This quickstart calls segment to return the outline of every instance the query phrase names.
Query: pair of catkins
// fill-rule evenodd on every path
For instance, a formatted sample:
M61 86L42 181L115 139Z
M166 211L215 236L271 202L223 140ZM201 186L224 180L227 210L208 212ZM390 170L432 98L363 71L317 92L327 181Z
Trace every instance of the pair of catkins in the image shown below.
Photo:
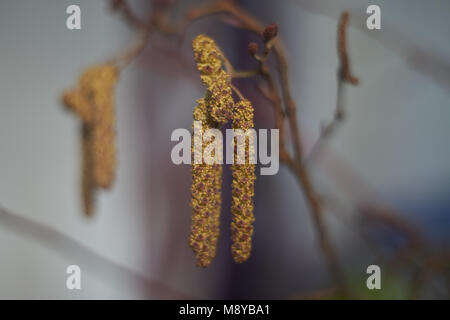
M235 102L232 96L232 88L229 81L230 76L222 67L223 58L222 53L213 40L205 35L198 35L193 41L194 57L203 83L207 88L205 96L197 101L193 114L194 121L201 121L203 134L208 129L219 128L231 121L233 129L242 129L241 133L254 127L253 118L253 108L250 102L245 99ZM222 197L221 193L222 185L222 164L208 164L203 160L198 164L192 161L192 178L191 193L192 221L190 239L189 243L195 254L197 265L207 267L215 257L219 230ZM254 151L254 147L246 140L245 151L245 157L247 161L239 165L236 160L236 148L234 152L234 163L232 167L232 206L231 210L232 218L231 226L232 240L232 255L235 262L242 263L250 257L254 218L253 211L253 204L255 173L255 165L250 163L250 157ZM193 161L195 152L194 148L200 146L201 155L207 146L203 141L195 141L195 139L202 139L202 135L193 134L192 155ZM236 130L235 139L240 138Z

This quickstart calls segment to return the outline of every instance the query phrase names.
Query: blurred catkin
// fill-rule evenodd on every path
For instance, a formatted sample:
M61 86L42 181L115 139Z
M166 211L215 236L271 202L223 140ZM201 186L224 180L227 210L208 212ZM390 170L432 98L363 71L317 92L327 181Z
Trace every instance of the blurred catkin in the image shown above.
M78 84L75 89L65 92L63 96L63 100L66 106L78 114L82 122L83 177L82 182L84 207L87 214L91 214L93 209L92 200L96 187L107 189L111 187L114 181L116 168L116 159L115 124L114 91L118 78L118 70L116 66L108 64L103 65L98 65L88 68L81 76Z
M237 163L237 148L235 142L235 158L232 167L232 174L233 178L232 187L232 206L231 210L232 216L231 230L232 234L232 255L235 262L240 263L244 262L249 258L251 251L251 240L253 233L253 227L254 217L253 210L254 182L256 178L255 173L255 164L252 164L250 160L254 155L254 146L246 136L245 132L254 127L253 118L253 108L251 104L248 100L242 100L235 104L233 112L233 120L232 127L235 131L236 141L239 141L239 136L243 135L242 140L245 144L245 158L242 164ZM240 131L235 129L241 129Z

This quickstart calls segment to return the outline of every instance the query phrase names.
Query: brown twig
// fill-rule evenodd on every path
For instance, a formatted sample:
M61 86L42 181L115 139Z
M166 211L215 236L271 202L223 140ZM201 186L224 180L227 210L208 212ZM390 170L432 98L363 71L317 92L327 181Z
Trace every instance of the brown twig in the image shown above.
M349 18L349 12L343 12L338 25L337 38L337 49L339 60L339 65L337 73L337 84L336 105L333 118L329 124L321 128L320 136L303 162L309 164L317 156L325 143L333 134L338 126L345 119L346 115L345 105L343 102L343 98L345 86L343 85L346 83L353 85L357 85L359 83L359 79L353 75L350 69L346 34Z
M110 7L112 11L116 11L120 13L125 22L129 25L134 28L142 29L146 27L147 24L137 17L133 12L129 6L127 1L123 0L110 0Z
M350 65L349 61L347 41L347 27L349 19L349 12L344 12L341 16L338 27L338 53L340 62L339 75L340 79L343 81L353 85L357 85L359 83L359 79L353 75L350 69Z
M230 84L230 85L232 89L240 99L241 100L245 100L244 96L243 95L237 87L232 84Z

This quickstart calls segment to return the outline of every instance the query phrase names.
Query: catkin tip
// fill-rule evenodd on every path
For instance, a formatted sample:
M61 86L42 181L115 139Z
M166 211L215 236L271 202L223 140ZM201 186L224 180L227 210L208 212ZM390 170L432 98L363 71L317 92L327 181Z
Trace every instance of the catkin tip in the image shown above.
M230 76L226 71L222 69L222 54L220 50L217 46L214 40L204 35L198 35L193 41L194 58L197 64L197 69L199 70L202 81L207 86L208 113L216 123L217 122L220 126L230 121L232 117L232 111L234 103L232 96L232 90L229 81Z

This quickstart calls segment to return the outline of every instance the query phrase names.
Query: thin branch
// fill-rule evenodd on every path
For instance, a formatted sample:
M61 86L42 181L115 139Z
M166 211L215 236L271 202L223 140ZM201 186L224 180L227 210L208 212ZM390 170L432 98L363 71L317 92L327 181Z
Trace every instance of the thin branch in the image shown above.
M129 6L127 1L123 0L110 0L110 7L112 11L115 11L120 12L122 17L127 24L134 28L142 29L146 28L147 24L136 16L133 12Z
M154 30L150 26L141 30L140 29L141 34L135 46L130 50L123 55L115 58L112 62L120 67L120 69L124 69L126 67L140 55L145 49L152 33Z
M346 83L353 85L357 85L360 80L351 73L350 66L347 43L347 28L349 20L349 15L347 11L342 14L338 24L337 39L337 51L339 59L339 65L337 73L337 84L336 105L332 121L328 125L321 127L320 135L316 142L311 149L310 153L302 160L306 164L313 162L322 149L323 145L330 139L335 132L337 128L342 122L346 116L345 104L343 102L343 98L345 86Z
M340 60L339 77L342 81L346 82L353 85L357 85L359 83L359 79L353 75L350 69L350 65L348 53L347 40L347 27L349 19L349 12L344 12L341 16L338 27L338 42L337 44L339 60Z
M150 298L184 299L189 298L184 294L179 292L158 281L151 280L93 251L84 245L62 233L50 227L20 216L5 209L0 206L0 227L4 228L9 231L15 232L31 240L51 249L58 254L67 258L74 263L93 273L100 279L106 283L111 284L117 284L118 288L123 283L128 283L132 288L137 288L142 291L143 296Z
M352 13L353 18L351 23L353 28L357 29L366 35L369 39L373 39L386 48L398 55L412 68L418 72L428 77L443 89L449 91L450 89L450 63L443 57L430 50L422 45L417 45L417 39L413 38L406 33L402 32L388 23L387 18L383 22L383 29L390 32L374 32L366 27L365 22L367 18L363 10L355 10ZM291 0L291 2L316 15L323 16L334 20L339 9L340 1L295 0Z
M231 76L233 79L240 78L250 78L258 74L260 72L257 70L245 70L241 71L234 71L231 75Z
M238 96L241 100L244 100L245 99L243 95L237 87L232 84L230 84L230 85L232 89Z

